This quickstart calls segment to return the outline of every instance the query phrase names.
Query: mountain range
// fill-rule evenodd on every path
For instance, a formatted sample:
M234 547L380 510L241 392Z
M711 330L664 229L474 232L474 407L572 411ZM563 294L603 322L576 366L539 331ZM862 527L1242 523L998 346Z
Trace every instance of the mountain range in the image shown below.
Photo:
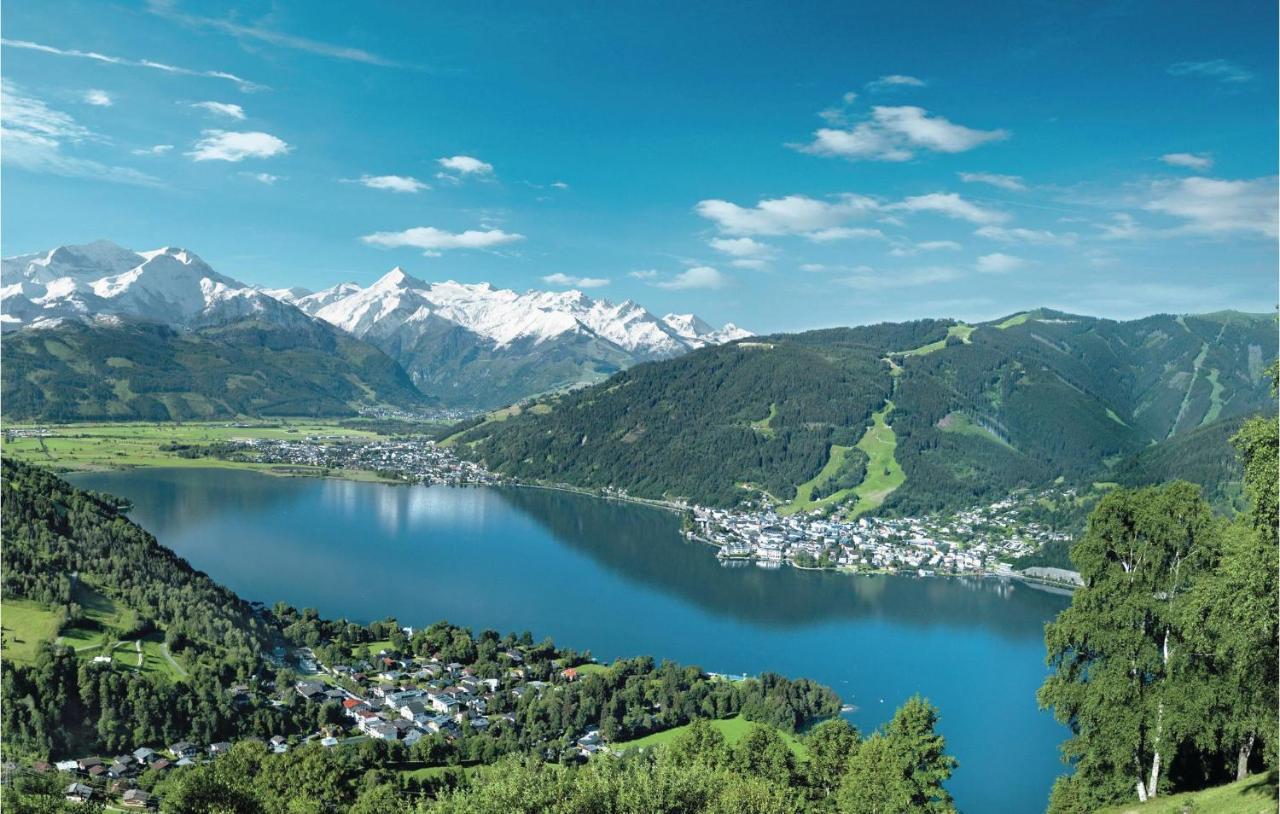
M625 367L749 335L730 324L716 331L691 314L657 318L631 300L617 305L575 291L518 293L481 284L425 283L396 268L365 289L349 282L316 293L303 289L261 289L217 272L193 253L178 247L136 252L104 241L4 259L0 303L0 328L4 328L6 415L13 419L190 418L248 414L346 413L367 405L416 410L439 406L467 409L494 408L535 395L597 381Z
M1277 353L1275 316L1228 312L1115 321L1040 309L978 325L932 320L755 337L623 371L601 384L543 400L532 408L462 423L445 440L462 454L510 476L597 488L615 486L641 497L686 499L705 505L731 506L766 495L786 510L837 508L910 514L1002 498L1013 488L1063 485L1088 490L1096 481L1141 481L1145 472L1168 469L1169 457L1198 456L1207 477L1238 481L1228 449L1208 453L1196 447L1224 443L1237 417L1276 408L1266 369Z

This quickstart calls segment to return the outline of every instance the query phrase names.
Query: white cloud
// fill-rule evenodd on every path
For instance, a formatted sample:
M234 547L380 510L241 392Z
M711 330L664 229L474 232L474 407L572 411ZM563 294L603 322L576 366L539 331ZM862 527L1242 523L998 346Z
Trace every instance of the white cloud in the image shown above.
M1006 213L985 208L966 200L956 193L931 193L923 195L909 197L897 204L892 205L890 209L899 209L912 212L934 212L952 218L979 224L991 224L1005 221L1010 218Z
M1078 237L1075 233L1056 233L1046 230L1039 230L1024 228L1013 228L998 226L985 226L976 230L975 235L1005 243L1023 243L1037 245L1070 245L1075 243Z
M730 261L731 265L736 268L742 268L754 270L764 270L769 266L769 262L764 259L754 258L741 258Z
M485 249L525 239L523 235L505 232L499 229L469 230L459 233L453 233L433 227L416 227L397 232L379 232L364 236L360 239L367 244L387 248L411 247L421 249L430 254L453 249Z
M873 228L837 227L832 227L812 232L804 236L815 242L830 242L853 239L884 239L885 235L881 230Z
M413 177L408 176L388 175L376 176L364 175L354 181L372 189L391 191L401 193L414 193L431 188L427 184Z
M1186 221L1176 232L1186 234L1222 235L1232 233L1252 233L1271 238L1277 237L1277 179L1273 177L1248 180L1225 180L1202 177L1191 177L1175 182L1161 182L1153 185L1153 198L1144 206L1148 210L1158 212Z
M556 189L564 190L569 189L569 185L562 181L557 180L551 183L550 186Z
M1111 223L1097 224L1098 228L1102 230L1102 237L1109 239L1128 239L1149 234L1147 230L1138 225L1134 217L1127 213L1115 213L1112 217Z
M274 185L277 181L282 179L279 176L264 172L250 173L252 172L246 172L241 174L265 185Z
M278 46L333 58L383 66L393 66L397 64L360 48L332 44L282 33L254 25L245 25L226 19L183 14L177 11L175 0L149 0L147 6L151 13L194 27L214 29L239 39L252 39Z
M947 240L933 240L909 244L898 245L889 251L890 255L900 257L913 256L922 252L947 251L957 251L963 248L958 242Z
M709 241L709 245L716 250L735 257L759 257L768 255L773 251L772 247L747 237L739 238L716 238Z
M271 134L256 131L246 132L236 132L217 130L205 130L202 137L187 154L196 161L217 160L236 162L249 158L268 158L287 153L291 148L285 141Z
M134 59L111 56L95 52L89 52L72 49L63 49L28 41L0 38L0 45L59 56L88 59L103 63L123 66L148 68L172 74L223 79L236 83L245 91L260 89L264 87L227 72L212 70L194 70L144 59Z
M1176 63L1168 67L1168 73L1175 76L1197 76L1215 79L1221 82L1235 84L1247 82L1253 79L1253 74L1247 70L1226 60L1219 59L1204 61L1188 61Z
M1162 155L1159 160L1169 165L1199 170L1207 170L1213 166L1213 158L1207 154L1197 154L1181 152Z
M583 288L596 288L608 285L610 281L606 278L578 277L557 272L540 278L546 283L556 286Z
M69 177L79 177L146 186L161 186L159 179L130 168L114 166L69 154L63 148L77 149L87 143L103 140L95 134L78 123L68 114L48 107L42 100L27 96L13 83L5 79L0 81L0 140L3 144L0 156L5 163L33 172L40 172Z
M989 173L978 173L962 172L958 174L962 181L966 183L982 183L1010 191L1024 191L1026 187L1023 179L1019 176Z
M461 176L471 175L482 176L492 174L494 167L490 164L470 156L458 155L450 157L440 158L436 160L440 166ZM445 173L441 173L440 177L445 177Z
M113 100L107 92L99 89L91 89L84 92L83 98L84 102L94 106L109 107L113 106Z
M875 200L864 196L845 194L834 202L827 202L800 195L792 195L775 199L762 199L755 207L746 208L724 200L714 199L700 201L695 207L697 214L714 222L725 233L736 235L776 235L807 234L839 226L848 220L876 210L879 205Z
M869 269L862 271L852 276L838 279L839 284L862 291L869 291L937 284L952 281L962 276L958 270L948 267L926 267L899 271L881 272L877 273Z
M998 252L980 256L974 266L980 273L1008 273L1025 267L1026 261L1019 257Z
M204 110L215 115L223 116L236 120L244 120L246 115L242 107L239 105L231 103L224 103L213 101L204 101L193 103L191 107Z
M1007 139L1009 134L1001 129L987 131L974 129L953 123L941 116L932 116L922 108L914 106L875 106L870 118L849 129L822 128L814 132L813 142L797 147L803 152L855 160L906 161L914 158L916 150L950 153L966 152L988 142Z
M890 74L871 81L866 84L866 89L877 92L904 87L924 87L927 83L923 80L910 75Z
M722 288L728 284L729 278L713 267L705 266L697 266L686 270L665 281L656 283L657 287L673 290L708 289L717 289Z
M162 155L169 152L173 149L173 145L169 144L158 144L148 148L137 148L130 151L135 155Z
M636 279L647 280L652 279L657 277L659 273L657 270L649 269L645 270L637 270L628 273L628 276Z

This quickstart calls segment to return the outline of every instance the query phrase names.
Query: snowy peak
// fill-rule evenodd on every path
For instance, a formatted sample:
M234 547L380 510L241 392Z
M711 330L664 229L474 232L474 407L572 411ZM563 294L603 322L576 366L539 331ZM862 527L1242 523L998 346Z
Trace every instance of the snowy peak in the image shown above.
M87 320L102 317L123 317L185 327L220 323L231 319L260 315L286 322L305 317L268 295L214 271L192 252L174 246L143 252L128 250L106 240L84 245L59 247L46 253L5 259L3 263L3 326L7 329L32 324L50 325L65 318Z
M604 299L595 299L577 290L516 292L509 289L496 289L487 283L469 284L452 281L426 283L396 267L366 288L347 283L292 301L305 311L358 336L384 339L396 335L399 346L413 346L422 334L444 325L454 325L479 336L493 348L508 348L519 343L541 344L561 339L599 339L641 359L663 358L720 341L720 334L694 315L670 316L660 320L631 300L616 305ZM737 339L739 329L728 327Z

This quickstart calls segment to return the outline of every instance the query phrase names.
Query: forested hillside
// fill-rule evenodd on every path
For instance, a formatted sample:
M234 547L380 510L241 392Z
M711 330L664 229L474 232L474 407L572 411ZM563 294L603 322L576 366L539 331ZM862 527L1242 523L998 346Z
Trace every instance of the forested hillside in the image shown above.
M1276 353L1274 318L1231 312L1200 316L1157 316L1125 323L1039 310L976 326L933 320L755 338L628 370L599 385L456 429L447 442L501 472L522 478L624 488L634 495L728 506L763 492L785 503L830 463L828 482L809 484L830 493L884 473L867 471L866 444L857 444L880 411L891 428L888 444L906 479L886 494L885 510L912 513L1002 496L1012 488L1062 482L1079 485L1120 476L1132 483L1163 474L1154 457L1136 459L1147 447L1205 426L1199 440L1215 444L1227 436L1208 431L1216 422L1270 408L1264 367ZM1226 459L1228 451L1190 442L1164 449Z
M374 347L315 320L284 326L253 320L242 320L186 332L157 324L129 322L112 323L67 321L55 327L15 331L3 335L3 414L9 421L134 420L185 420L248 416L337 416L354 414L357 405L387 405L413 409L432 403L418 391L398 364Z

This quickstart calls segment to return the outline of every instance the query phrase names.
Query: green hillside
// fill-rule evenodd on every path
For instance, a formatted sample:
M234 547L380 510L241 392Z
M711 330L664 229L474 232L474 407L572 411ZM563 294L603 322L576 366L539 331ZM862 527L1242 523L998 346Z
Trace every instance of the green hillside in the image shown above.
M1137 457L1150 446L1186 435L1223 447L1210 453L1230 465L1221 422L1266 409L1272 404L1263 370L1277 352L1273 317L1230 312L1200 316L1156 316L1124 323L1041 310L974 326L937 320L836 329L755 338L622 372L598 385L549 399L500 421L458 426L450 439L460 451L510 476L596 487L613 486L649 498L684 498L703 504L729 506L764 492L792 511L862 500L862 510L914 513L1002 496L1014 487L1113 480L1110 470L1122 464L1125 476L1145 483L1159 469L1156 456ZM894 407L884 420L894 444L869 447L862 440L891 400ZM1175 456L1206 446L1190 442L1171 448Z
M187 420L270 415L351 415L360 404L420 408L430 404L393 360L370 345L317 321L286 328L250 320L183 333L160 325L136 323L104 324L67 323L53 328L23 330L3 335L4 416L8 421L135 420Z

